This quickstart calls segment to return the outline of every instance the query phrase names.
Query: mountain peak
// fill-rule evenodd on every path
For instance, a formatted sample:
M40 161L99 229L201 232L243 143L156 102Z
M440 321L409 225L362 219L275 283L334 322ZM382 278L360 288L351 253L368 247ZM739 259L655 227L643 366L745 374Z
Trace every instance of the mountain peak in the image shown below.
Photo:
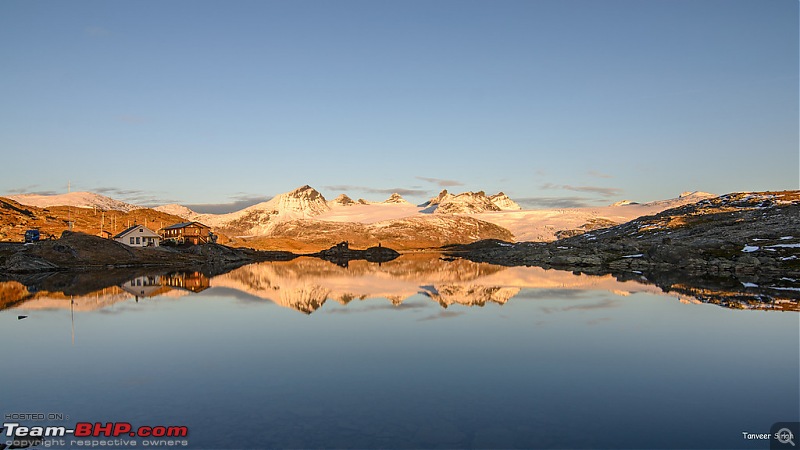
M419 205L421 207L429 207L438 205L449 193L448 193L447 189L443 189L438 195Z
M516 203L503 192L502 191L497 194L489 196L489 200L498 207L502 210L506 211L519 210L523 209Z
M357 203L345 194L341 194L329 203L332 205L349 206L354 205Z
M310 200L313 200L320 197L324 200L322 194L312 187L308 185L304 185L296 189L283 195L291 196L297 198L306 198Z
M381 203L388 204L409 204L411 203L407 201L401 196L397 193L393 193L388 199Z

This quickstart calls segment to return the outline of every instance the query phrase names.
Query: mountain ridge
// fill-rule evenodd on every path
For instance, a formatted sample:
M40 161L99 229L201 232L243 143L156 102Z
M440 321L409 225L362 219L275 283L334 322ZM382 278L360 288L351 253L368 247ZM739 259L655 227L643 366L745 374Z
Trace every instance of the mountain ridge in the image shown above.
M299 228L293 226L296 236L288 236L281 224L299 221L324 223L313 227L328 230L340 227L351 235L362 225L381 223L388 230L394 230L394 237L384 234L382 238L388 242L397 241L408 249L408 242L424 242L425 246L438 242L452 242L441 237L450 234L442 229L442 223L455 227L465 225L458 221L438 222L419 219L427 216L444 217L470 217L477 220L485 230L490 224L496 228L495 237L520 241L552 241L565 236L573 236L595 229L626 222L642 215L653 214L661 210L716 196L700 192L683 192L680 197L641 204L620 202L615 206L550 210L524 210L503 192L488 196L484 191L453 194L444 189L436 196L421 205L412 205L396 192L384 201L372 202L361 199L355 201L343 193L330 202L309 184L290 191L277 195L269 200L233 212L222 214L198 213L185 206L177 204L160 205L151 210L187 221L196 221L206 224L223 237L272 237L276 245L285 241L298 242L302 234ZM122 207L109 198L94 194L90 196L82 195L84 207L87 198L103 206ZM336 243L337 233L329 231L325 237L326 241L308 250L320 250ZM410 239L400 236L400 232L411 232L430 237L421 239ZM47 202L63 200L64 196L52 196ZM462 238L469 240L469 235L461 233ZM137 207L137 210L146 211L151 209ZM323 225L326 223L351 225Z
M95 208L99 209L129 212L136 209L142 209L144 207L117 200L97 193L82 191L77 191L61 194L54 194L50 195L38 194L22 194L6 196L8 198L24 205L45 208L53 206L68 206L89 209Z

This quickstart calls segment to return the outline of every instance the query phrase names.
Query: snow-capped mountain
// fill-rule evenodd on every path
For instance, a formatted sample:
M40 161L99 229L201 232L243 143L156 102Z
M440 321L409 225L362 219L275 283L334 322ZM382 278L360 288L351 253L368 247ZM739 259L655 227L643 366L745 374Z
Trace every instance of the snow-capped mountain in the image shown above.
M245 211L266 210L268 209L277 211L279 215L296 216L295 218L304 218L317 215L327 211L330 209L324 196L316 190L307 184L292 191L278 195L268 201L246 208Z
M518 204L511 199L504 193L502 191L497 194L487 197L497 206L504 211L517 211L522 209L519 204Z
M100 210L113 210L126 212L137 209L141 209L142 207L120 201L101 195L89 192L72 192L64 194L49 195L29 194L12 195L7 197L21 204L43 208L54 206L69 206L83 208L96 208Z
M388 199L380 203L385 204L407 205L411 205L411 203L406 200L401 196L397 193L393 193Z
M426 208L425 212L434 212L440 214L471 214L492 211L516 211L521 210L520 206L508 197L505 193L501 192L487 197L484 191L474 192L466 192L459 194L451 194L445 188L438 195L418 206Z
M185 219L189 221L194 221L202 215L196 212L185 206L177 204L168 204L153 208L154 210L177 216Z
M278 222L289 220L312 218L331 209L324 196L312 187L306 185L289 192L277 195L267 202L263 202L232 213L215 215L216 214L201 214L196 219L211 227L221 229L233 234L242 235L248 235L265 234Z
M502 209L494 203L487 197L483 191L477 192L467 192L455 195L447 194L441 199L434 213L437 214L469 214L480 213L490 211L499 211Z

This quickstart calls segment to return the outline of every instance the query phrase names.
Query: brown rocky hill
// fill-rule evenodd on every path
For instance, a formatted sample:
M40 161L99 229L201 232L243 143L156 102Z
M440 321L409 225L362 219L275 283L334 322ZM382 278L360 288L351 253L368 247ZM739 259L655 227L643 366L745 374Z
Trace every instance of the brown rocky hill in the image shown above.
M73 222L72 231L95 235L99 235L102 230L116 234L135 224L143 224L156 231L161 227L185 221L180 217L146 208L133 210L129 212L115 211L103 211L94 209L62 206L54 206L45 208L23 205L8 198L0 197L0 241L13 242L20 242L24 240L24 234L27 229L38 229L43 233L57 237L64 231L69 229L69 220Z
M268 236L264 236L232 239L229 245L255 248L261 250L286 250L304 252L313 252L328 248L342 241L347 241L351 248L363 249L380 244L398 250L438 248L445 245L464 244L486 239L513 240L513 235L506 229L488 222L469 217L459 216L423 216L380 222L371 224L332 222L313 220L295 220L276 224Z

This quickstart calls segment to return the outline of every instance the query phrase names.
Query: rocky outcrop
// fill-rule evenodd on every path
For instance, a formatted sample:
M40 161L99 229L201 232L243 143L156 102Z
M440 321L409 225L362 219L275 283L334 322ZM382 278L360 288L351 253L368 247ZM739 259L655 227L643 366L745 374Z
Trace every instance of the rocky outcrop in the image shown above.
M557 239L562 239L577 236L585 233L591 231L618 225L616 222L603 218L589 218L587 222L576 228L572 229L556 231L555 235Z
M2 267L3 271L11 273L30 273L51 271L58 270L58 266L38 256L29 254L23 252L19 252L8 257Z
M340 265L346 267L350 261L357 260L364 260L378 263L390 261L401 255L393 249L381 246L372 247L362 250L350 249L347 242L342 242L328 249L309 255L332 262Z

